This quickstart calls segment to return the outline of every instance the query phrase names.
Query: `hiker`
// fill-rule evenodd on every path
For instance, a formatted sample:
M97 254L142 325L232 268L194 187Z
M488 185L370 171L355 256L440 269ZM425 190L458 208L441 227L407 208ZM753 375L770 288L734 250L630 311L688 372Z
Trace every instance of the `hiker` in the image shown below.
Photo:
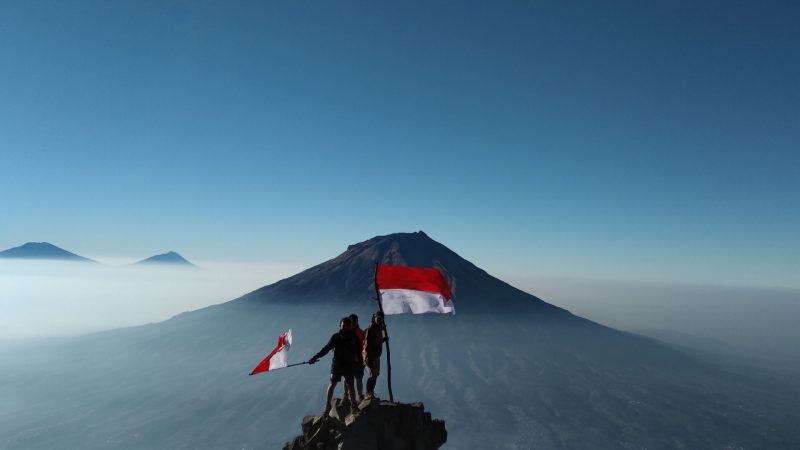
M357 391L359 404L364 399L363 390L364 363L363 348L365 337L365 332L360 328L357 315L354 313L349 316L351 323L351 329L357 338L358 339L357 346L355 353L355 361L354 374L355 386Z
M380 370L380 358L382 354L382 343L388 341L388 337L384 337L384 332L385 326L383 313L379 311L373 314L371 324L366 328L363 353L367 369L369 372L369 377L367 381L367 391L366 398L370 399L375 398L374 390Z
M316 354L307 362L312 365L332 350L334 351L331 367L330 378L330 383L327 389L327 395L326 404L323 416L327 415L331 408L331 404L334 390L339 381L344 377L344 398L354 398L353 391L354 352L356 351L357 339L351 329L351 322L348 316L340 319L339 332L332 335L328 343ZM351 410L356 406L351 401Z

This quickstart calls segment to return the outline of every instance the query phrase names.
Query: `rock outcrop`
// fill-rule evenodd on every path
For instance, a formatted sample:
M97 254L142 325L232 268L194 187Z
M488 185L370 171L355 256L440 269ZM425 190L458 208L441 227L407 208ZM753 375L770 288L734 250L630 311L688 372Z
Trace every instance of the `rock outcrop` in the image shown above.
M430 450L437 449L447 441L447 434L444 421L432 419L431 414L425 411L422 403L394 403L377 399L365 400L352 409L349 402L334 398L333 406L328 416L305 416L302 422L302 434L284 446L284 450Z

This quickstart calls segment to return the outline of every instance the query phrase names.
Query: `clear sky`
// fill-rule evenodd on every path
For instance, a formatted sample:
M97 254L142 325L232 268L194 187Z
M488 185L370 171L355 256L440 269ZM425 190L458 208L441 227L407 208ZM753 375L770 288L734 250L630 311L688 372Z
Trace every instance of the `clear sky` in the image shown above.
M189 259L315 264L374 234L422 230L497 276L521 277L525 274L768 286L800 288L800 2L721 1L649 2L332 2L136 1L4 1L0 12L0 249L31 241L48 241L82 255L138 258L176 249Z

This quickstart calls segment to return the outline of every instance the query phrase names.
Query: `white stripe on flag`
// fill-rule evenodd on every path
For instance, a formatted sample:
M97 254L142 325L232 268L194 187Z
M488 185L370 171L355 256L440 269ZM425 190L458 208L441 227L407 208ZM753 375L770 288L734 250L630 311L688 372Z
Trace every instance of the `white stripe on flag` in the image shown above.
M416 314L429 313L455 313L453 303L445 299L443 295L429 292L405 289L380 289L383 310L384 314L388 315L408 313Z
M288 365L288 353L291 346L292 340L292 333L291 328L287 333L285 341L283 348L274 354L270 360L269 365L269 370L284 368Z

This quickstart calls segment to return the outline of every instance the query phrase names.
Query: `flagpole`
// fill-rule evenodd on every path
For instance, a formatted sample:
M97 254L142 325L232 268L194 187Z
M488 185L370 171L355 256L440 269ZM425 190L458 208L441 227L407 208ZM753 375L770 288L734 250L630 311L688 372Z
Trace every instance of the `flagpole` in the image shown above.
M394 403L393 396L391 380L391 368L390 349L388 339L388 332L384 315L383 333L386 339L385 342L386 346L387 360L387 377L389 397L390 401ZM383 314L382 302L381 301L381 296L377 278L379 263L376 262L374 279L375 289L377 297L376 299L378 303L379 307L379 311Z
M278 370L284 368L292 367L302 365L309 364L309 362L307 360L306 362L302 362L298 363L290 364L286 366L281 368L275 369L273 370ZM255 374L252 372L248 375L251 376Z

